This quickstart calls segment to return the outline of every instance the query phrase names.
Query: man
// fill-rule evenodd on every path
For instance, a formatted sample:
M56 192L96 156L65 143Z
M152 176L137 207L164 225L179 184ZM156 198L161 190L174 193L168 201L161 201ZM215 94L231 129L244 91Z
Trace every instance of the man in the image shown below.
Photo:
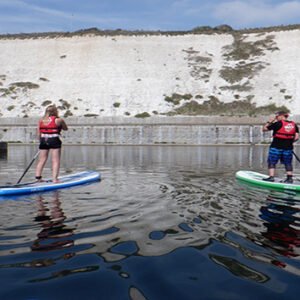
M292 164L293 152L293 143L298 140L299 136L299 130L297 125L292 121L288 121L288 113L283 111L278 111L274 116L270 117L270 119L263 127L263 131L273 131L273 139L269 150L268 161L269 177L263 180L273 182L274 180L276 165L280 159L280 162L285 165L287 177L284 181L286 183L293 183L293 168Z

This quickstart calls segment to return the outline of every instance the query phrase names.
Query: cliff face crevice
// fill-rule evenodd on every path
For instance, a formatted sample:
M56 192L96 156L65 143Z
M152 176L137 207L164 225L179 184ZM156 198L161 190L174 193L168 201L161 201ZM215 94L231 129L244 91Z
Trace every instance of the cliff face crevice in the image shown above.
M97 35L62 37L51 37L0 39L0 117L35 117L41 115L47 105L54 103L59 107L64 117L106 117L110 116L119 117L181 115L249 115L272 112L278 108L287 108L295 114L300 114L300 106L296 104L300 94L300 50L300 29L286 31L234 32L220 34L148 35Z

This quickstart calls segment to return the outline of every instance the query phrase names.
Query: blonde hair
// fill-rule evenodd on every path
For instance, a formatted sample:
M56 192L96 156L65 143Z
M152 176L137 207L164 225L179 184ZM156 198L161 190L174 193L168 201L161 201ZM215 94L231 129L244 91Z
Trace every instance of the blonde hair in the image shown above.
M56 106L54 105L50 105L46 108L45 112L44 117L47 118L51 116L59 117L58 116L58 111Z

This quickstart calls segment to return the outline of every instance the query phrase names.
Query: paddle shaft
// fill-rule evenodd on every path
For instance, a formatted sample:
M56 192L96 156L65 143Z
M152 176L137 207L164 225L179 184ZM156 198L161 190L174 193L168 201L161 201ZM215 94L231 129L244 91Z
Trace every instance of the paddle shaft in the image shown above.
M293 150L293 154L298 162L300 163L300 159L299 158L295 153Z
M37 157L38 157L40 151L38 151L34 156L30 163L29 164L20 178L17 182L17 184L19 184L32 165Z

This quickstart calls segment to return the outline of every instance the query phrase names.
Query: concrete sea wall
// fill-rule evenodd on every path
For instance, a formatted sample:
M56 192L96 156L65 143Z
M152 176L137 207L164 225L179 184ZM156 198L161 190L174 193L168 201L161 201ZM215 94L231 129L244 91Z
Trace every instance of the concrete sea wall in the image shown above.
M223 117L204 116L200 117L154 117L142 119L135 118L115 117L93 118L67 118L66 121L69 127L68 131L62 133L62 139L65 144L74 144L141 145L159 145L163 144L184 145L251 144L268 143L271 137L270 133L262 133L261 128L267 117ZM36 127L38 119L34 118L4 118L0 120L0 141L15 143L37 143ZM299 122L300 116L296 116L292 119Z

